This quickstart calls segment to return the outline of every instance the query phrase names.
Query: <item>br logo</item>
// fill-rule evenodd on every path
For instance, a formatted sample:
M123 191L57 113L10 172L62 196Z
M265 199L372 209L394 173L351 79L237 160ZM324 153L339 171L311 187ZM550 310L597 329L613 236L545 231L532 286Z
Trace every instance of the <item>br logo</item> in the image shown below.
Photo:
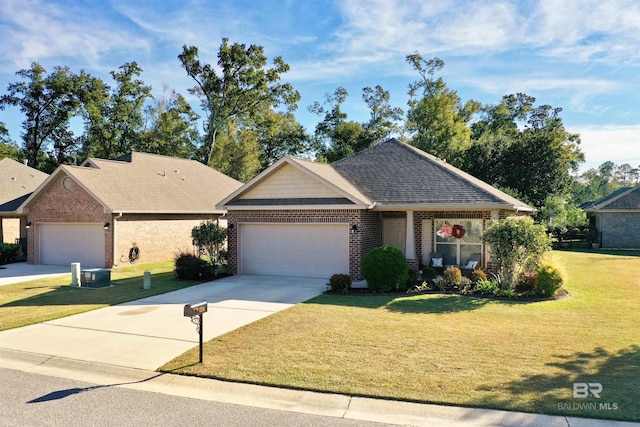
M596 398L600 398L600 394L603 389L602 385L599 383L573 383L573 398L587 398L591 395Z

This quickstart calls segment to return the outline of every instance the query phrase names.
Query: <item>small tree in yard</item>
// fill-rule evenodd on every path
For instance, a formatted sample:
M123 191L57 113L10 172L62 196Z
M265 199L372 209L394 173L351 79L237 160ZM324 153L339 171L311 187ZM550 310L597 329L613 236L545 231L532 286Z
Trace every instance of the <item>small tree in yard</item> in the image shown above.
M512 288L520 274L525 271L531 271L535 269L544 253L550 250L551 242L544 226L534 223L533 219L527 216L519 217L515 216L491 223L483 233L483 240L491 246L491 250L495 257L498 267L502 283L508 288Z
M227 236L227 230L214 221L207 221L198 226L194 227L191 234L197 245L205 250L209 258L210 264L215 267L219 265L221 248L225 241Z

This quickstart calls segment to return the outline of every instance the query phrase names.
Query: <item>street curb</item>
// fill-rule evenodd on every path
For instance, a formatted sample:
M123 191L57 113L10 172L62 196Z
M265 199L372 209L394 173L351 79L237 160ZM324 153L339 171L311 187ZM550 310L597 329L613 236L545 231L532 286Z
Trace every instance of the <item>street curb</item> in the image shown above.
M15 370L36 374L77 380L105 387L121 387L182 397L276 410L365 421L414 426L486 426L525 427L529 426L570 427L630 427L639 425L635 423L524 413L485 409L448 406L376 399L238 383L178 375L111 365L101 364L0 348L0 368Z

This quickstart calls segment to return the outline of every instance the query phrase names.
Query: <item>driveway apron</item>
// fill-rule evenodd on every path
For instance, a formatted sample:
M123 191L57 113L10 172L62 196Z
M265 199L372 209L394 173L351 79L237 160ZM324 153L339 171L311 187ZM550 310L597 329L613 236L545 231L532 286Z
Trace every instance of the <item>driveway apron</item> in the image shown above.
M176 291L22 328L0 332L0 348L110 365L149 370L154 370L198 344L199 336L190 318L183 316L184 305L208 301L208 312L203 315L203 334L206 341L318 295L326 289L326 279L271 276L241 275L221 279ZM97 290L77 290L81 292L101 292Z

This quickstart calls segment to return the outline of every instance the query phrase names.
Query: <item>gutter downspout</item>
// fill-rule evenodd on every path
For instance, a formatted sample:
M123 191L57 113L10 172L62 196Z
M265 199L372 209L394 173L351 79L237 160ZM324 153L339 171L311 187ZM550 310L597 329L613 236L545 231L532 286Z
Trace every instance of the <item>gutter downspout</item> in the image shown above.
M123 214L121 211L118 215L113 217L112 240L112 262L113 266L118 266L116 258L117 247L116 236L117 236L116 229L117 220L121 218L122 218Z

